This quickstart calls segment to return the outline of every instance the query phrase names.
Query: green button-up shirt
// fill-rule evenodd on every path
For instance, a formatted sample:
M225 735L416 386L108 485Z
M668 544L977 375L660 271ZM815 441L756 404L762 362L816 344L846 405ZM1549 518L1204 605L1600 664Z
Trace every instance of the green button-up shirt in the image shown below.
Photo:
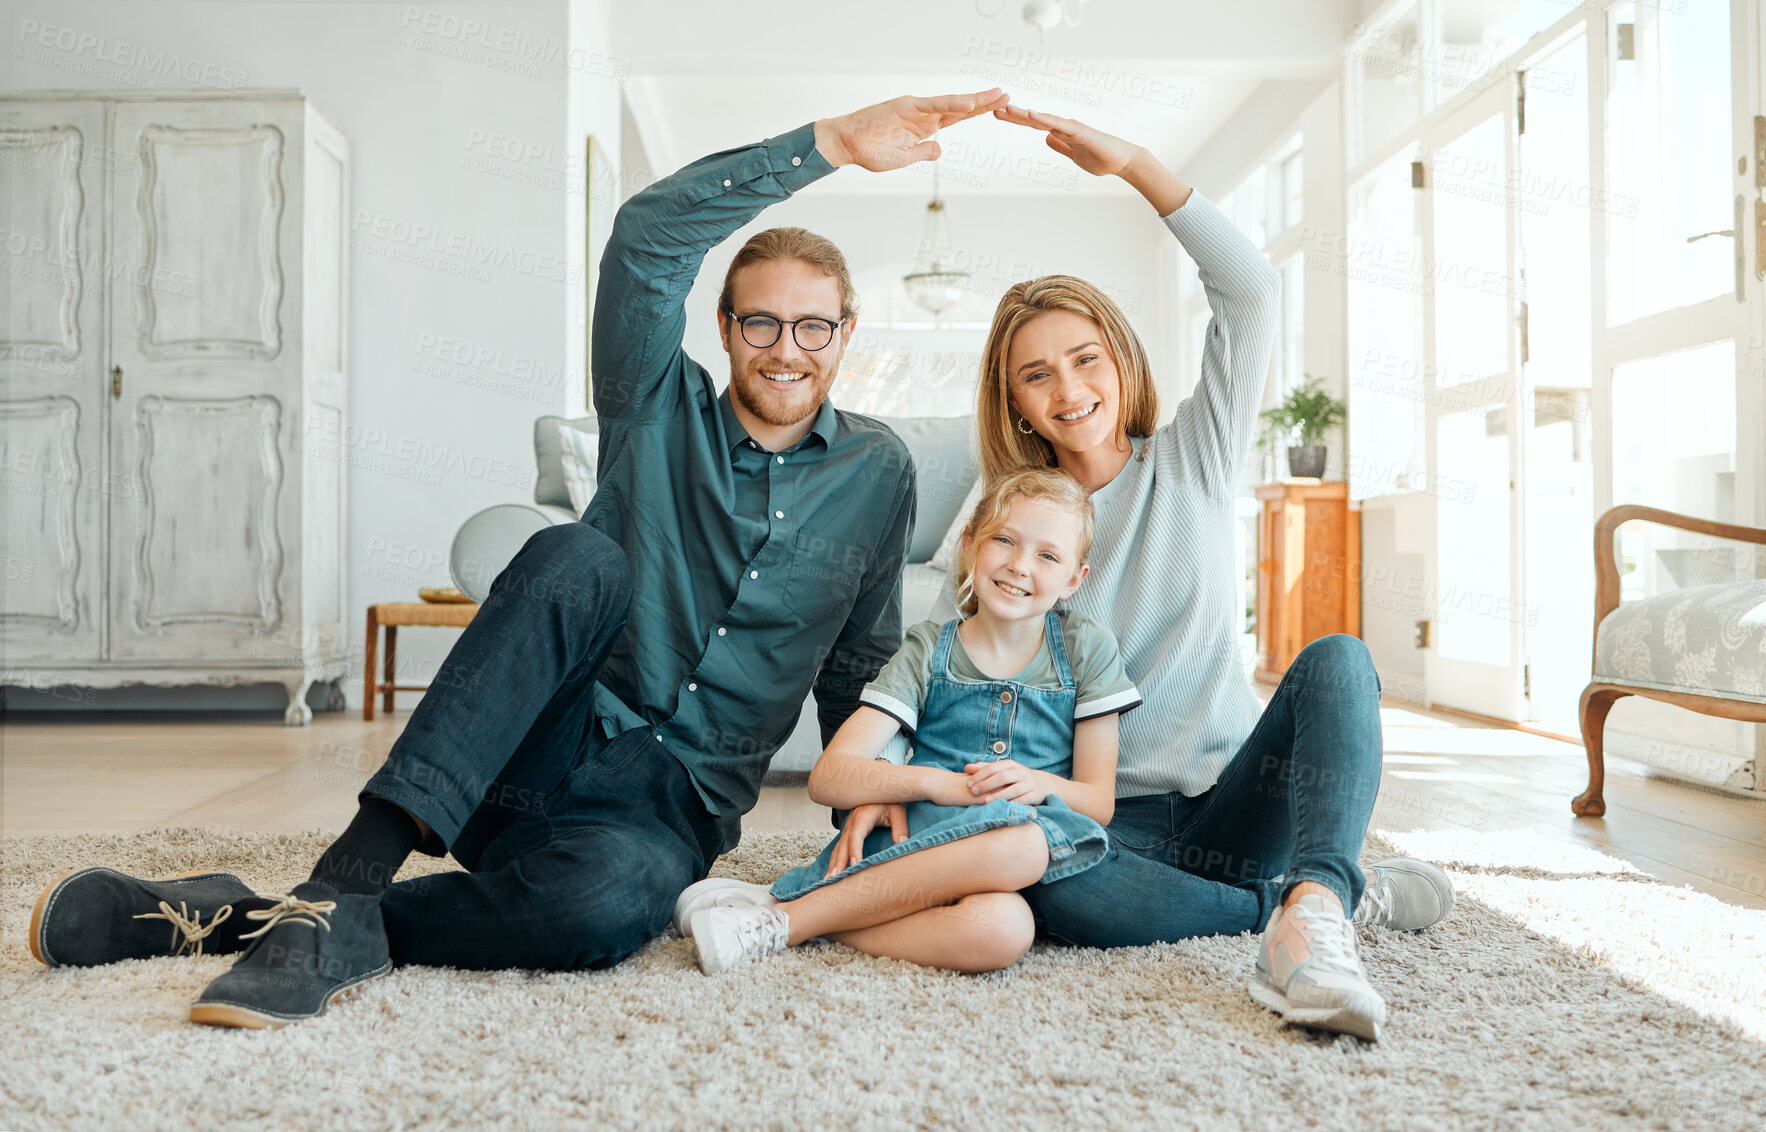
M740 816L753 807L767 763L795 727L804 699L813 687L824 746L857 705L859 694L901 644L900 575L915 515L914 470L904 443L881 422L822 404L811 431L792 448L772 453L752 440L707 371L683 352L684 304L706 252L774 203L832 171L807 126L765 142L709 156L642 191L620 208L601 264L592 332L592 394L599 421L598 491L582 518L624 548L634 573L630 617L594 688L594 707L605 736L647 726L686 768L730 849L740 838Z

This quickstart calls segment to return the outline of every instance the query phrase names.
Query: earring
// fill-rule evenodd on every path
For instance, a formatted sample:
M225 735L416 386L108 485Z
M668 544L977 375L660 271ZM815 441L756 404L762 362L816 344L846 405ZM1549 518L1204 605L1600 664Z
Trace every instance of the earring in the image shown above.
M1026 418L1020 416L1016 426L1018 432L1025 435L1029 435L1033 434L1035 430L1031 427L1027 427L1028 423Z

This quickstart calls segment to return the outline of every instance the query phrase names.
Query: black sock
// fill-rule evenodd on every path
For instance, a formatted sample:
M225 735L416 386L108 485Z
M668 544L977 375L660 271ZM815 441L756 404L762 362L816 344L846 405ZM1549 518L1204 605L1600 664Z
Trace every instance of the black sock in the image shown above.
M341 893L377 895L389 885L407 857L421 843L421 833L416 821L401 808L380 798L369 796L360 801L358 813L345 831L322 855L309 880L328 884Z

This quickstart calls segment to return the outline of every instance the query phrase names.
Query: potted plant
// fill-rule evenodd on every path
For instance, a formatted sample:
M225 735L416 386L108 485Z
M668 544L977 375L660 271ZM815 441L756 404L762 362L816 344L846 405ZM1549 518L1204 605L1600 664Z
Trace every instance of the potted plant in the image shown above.
M1279 405L1263 412L1261 416L1278 438L1285 435L1291 444L1287 449L1290 476L1321 478L1325 469L1327 449L1323 442L1328 431L1343 422L1346 416L1346 404L1323 390L1323 381L1308 374L1304 383L1291 391Z

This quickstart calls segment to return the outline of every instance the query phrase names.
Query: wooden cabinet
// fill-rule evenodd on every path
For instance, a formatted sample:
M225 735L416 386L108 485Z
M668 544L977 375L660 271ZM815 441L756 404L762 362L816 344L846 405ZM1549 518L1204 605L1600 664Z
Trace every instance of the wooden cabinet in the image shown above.
M306 691L314 681L338 681L348 669L344 559L348 142L298 91L228 93L51 92L0 97L0 187L15 264L0 336L0 456L9 480L5 526L8 584L0 590L0 644L7 661L4 683L32 686L281 682L289 689L288 723L307 723Z
M1258 680L1278 681L1301 648L1319 638L1336 632L1360 636L1360 512L1349 508L1346 482L1290 481L1258 486L1254 492L1261 504L1257 593Z

